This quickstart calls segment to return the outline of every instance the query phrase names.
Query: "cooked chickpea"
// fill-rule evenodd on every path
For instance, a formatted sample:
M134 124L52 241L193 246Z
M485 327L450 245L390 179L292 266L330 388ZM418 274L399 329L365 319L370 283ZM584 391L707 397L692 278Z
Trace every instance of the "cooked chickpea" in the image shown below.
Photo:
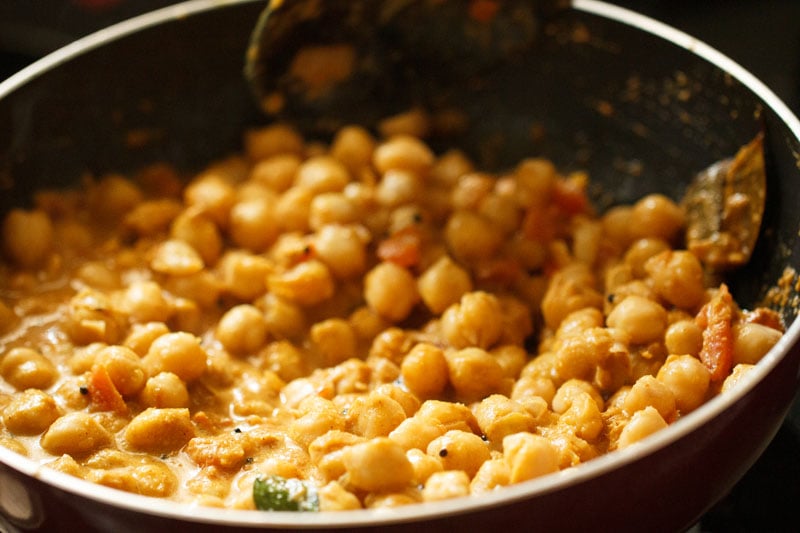
M410 203L417 200L422 190L422 183L419 177L411 171L395 169L389 169L383 175L376 188L375 197L379 204L386 207L395 207Z
M464 471L471 479L478 470L481 464L491 457L489 445L481 437L470 432L458 430L451 430L430 442L426 450L428 455L440 457L444 470L457 470Z
M682 209L667 197L659 194L650 194L639 200L632 207L630 228L635 235L641 237L655 237L669 242L674 241L684 222Z
M195 434L194 428L189 415L189 410L185 408L157 408L149 407L130 421L124 433L127 444L136 451L145 451L151 453L163 453L175 451L187 443Z
M334 158L329 156L316 156L308 159L302 163L298 169L294 185L309 190L314 194L329 192L341 192L350 180L350 176L346 167L340 162Z
M483 463L480 468L471 481L470 488L471 493L478 494L492 491L499 487L505 486L509 484L510 476L510 469L505 458L499 458L497 459L491 459Z
M188 185L184 192L184 199L187 205L191 206L196 212L204 214L221 227L227 226L228 219L230 210L235 201L235 191L232 185L221 176L212 172L196 179Z
M343 458L349 483L359 489L374 492L386 492L406 487L413 480L414 470L402 447L387 437L378 437L365 442L356 444L348 448Z
M256 252L264 251L273 243L278 236L280 229L275 207L276 201L271 198L260 197L262 198L250 198L236 203L231 207L228 233L233 242L240 247Z
M58 377L58 370L51 361L39 352L30 348L19 347L10 349L0 360L0 374L4 380L19 390L23 390L31 388L42 389L48 388Z
M780 331L764 325L756 323L740 323L733 327L733 364L756 364L778 341L782 335Z
M304 146L304 138L292 127L285 124L271 124L271 125L246 131L244 138L244 151L251 160L261 160L281 154L301 154Z
M493 445L499 448L504 438L508 435L524 431L533 432L536 428L536 420L526 408L521 404L500 394L495 394L485 398L473 408L477 422L482 432Z
M95 356L94 363L105 368L114 386L120 394L127 397L138 394L144 386L147 376L139 356L131 349L124 346L114 345L101 348Z
M275 205L275 216L281 228L285 231L307 231L310 226L309 218L310 218L311 205L315 195L313 191L305 187L297 186L292 186L283 193L278 199Z
M205 371L207 355L204 349L200 344L200 339L188 333L182 332L164 334L153 341L147 353L142 360L143 365L148 371L150 376L154 376L162 372L172 372L186 382L199 378Z
M693 253L686 251L664 251L645 261L644 268L653 280L656 292L669 303L684 309L692 310L701 304L705 296L705 288L703 282L704 275L702 266L697 258Z
M188 407L189 403L189 394L185 384L176 374L169 372L161 372L147 379L139 397L143 404L149 407L162 408L175 408Z
M276 155L263 159L255 163L250 173L250 179L263 185L276 192L283 192L291 186L302 161L298 155L289 153Z
M509 469L508 477L509 483L517 483L557 471L559 467L558 451L546 438L530 433L522 432L506 436L503 440L503 450Z
M425 483L422 493L423 500L428 501L436 501L453 498L466 496L470 494L470 478L463 470L447 470L449 471L436 472L432 473Z
M638 411L633 414L630 420L625 426L620 434L617 444L617 449L623 449L666 427L667 424L659 413L657 409L651 406L648 406L643 409Z
M630 268L632 273L635 278L642 278L648 273L645 269L645 265L649 259L661 253L669 250L669 244L662 239L650 237L637 239L625 252L624 258L625 264Z
M92 415L79 411L75 411L64 415L55 420L42 436L40 442L43 449L56 456L68 454L74 457L84 456L113 444L115 437L106 429Z
M306 319L302 308L297 304L272 293L268 293L264 297L261 303L263 308L264 318L269 334L277 338L292 338L299 337L301 333L306 327Z
M335 290L334 282L329 268L320 261L313 259L299 264L282 273L268 275L267 284L270 291L276 295L302 306L312 306L330 298Z
M449 350L445 352L450 382L458 397L466 401L475 401L489 394L497 392L505 392L510 384L505 377L502 367L490 353L478 347L469 347L458 350Z
M689 355L670 355L659 370L656 376L658 380L666 385L673 393L678 410L683 414L690 412L699 406L704 400L710 384L710 371L696 358Z
M467 271L456 263L448 256L443 256L421 274L417 281L419 293L423 302L432 312L437 314L441 313L451 305L459 302L462 296L473 289L472 281Z
M455 211L448 219L444 231L444 237L449 249L456 258L466 261L474 261L493 257L502 244L503 240L502 233L485 218L475 212L467 210Z
M676 411L676 405L675 398L672 391L666 384L652 376L646 375L637 380L626 395L623 403L623 407L630 415L649 406L655 408L666 422L674 419Z
M336 192L326 193L316 195L310 202L308 220L310 229L318 231L327 225L340 224L349 224L358 222L361 218L361 209L356 201L342 193Z
M369 439L387 436L407 417L403 408L397 401L386 395L374 392L357 397L348 410L348 421L347 428L353 433Z
M632 343L637 344L643 344L660 340L667 327L667 312L660 304L649 299L635 295L630 295L620 302L609 314L607 318L607 323L610 327L619 329L629 336Z
M252 300L265 292L267 275L271 270L271 264L266 258L241 251L232 251L227 253L221 258L218 266L221 276L224 288L235 297L244 300Z
M424 400L438 396L444 389L448 382L448 370L447 361L441 349L429 343L419 343L413 347L403 359L401 366L401 373L404 385L418 397Z
M428 146L420 140L409 135L401 134L393 137L377 146L373 153L373 164L379 173L383 174L392 169L398 169L410 171L422 176L426 176L435 160L435 156Z
M121 296L120 308L128 314L133 321L141 323L152 322L164 322L172 316L173 310L162 289L155 281L138 281L130 284Z
M220 319L215 331L215 336L227 350L235 354L251 354L256 352L265 344L268 334L267 324L262 312L254 306L247 304L240 304L229 309Z
M445 310L441 318L443 335L454 348L463 348L473 346L480 348L488 349L498 341L503 331L501 303L495 295L481 291L477 291L464 294L458 303L452 305Z
M353 175L358 175L359 172L370 164L376 143L373 137L365 128L355 125L350 125L342 128L337 132L332 142L331 149L331 155L337 159L345 165Z
M315 323L310 330L310 340L322 359L324 366L333 366L356 356L357 339L355 331L346 320L338 318L332 318Z
M665 346L670 354L681 355L686 354L698 357L702 346L702 331L695 321L690 319L676 321L667 328L664 337Z
M328 224L319 228L314 238L314 248L319 259L328 266L334 276L340 279L347 279L363 274L366 268L367 260L367 246L369 239L368 233L363 226L351 225Z
M34 435L42 433L61 415L61 410L53 397L46 393L37 389L28 389L17 395L4 407L2 414L2 420L9 432L18 435Z
M419 300L419 295L414 277L409 271L394 263L385 261L380 263L367 273L364 279L364 297L367 303L378 315L392 322L399 322L407 317Z
M2 238L3 250L10 259L22 267L29 268L40 266L51 252L53 246L54 232L53 225L48 215L41 210L28 211L20 209L12 209L5 216L2 226Z

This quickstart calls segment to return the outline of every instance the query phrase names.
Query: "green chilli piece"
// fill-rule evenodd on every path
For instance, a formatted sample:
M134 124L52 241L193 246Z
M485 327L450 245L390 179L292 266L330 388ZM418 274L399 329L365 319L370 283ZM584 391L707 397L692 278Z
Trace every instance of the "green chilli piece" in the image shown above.
M296 478L288 479L275 475L264 478L258 478L254 481L253 490L253 498L257 509L269 511L289 511L312 512L319 511L319 499L315 488L307 482Z

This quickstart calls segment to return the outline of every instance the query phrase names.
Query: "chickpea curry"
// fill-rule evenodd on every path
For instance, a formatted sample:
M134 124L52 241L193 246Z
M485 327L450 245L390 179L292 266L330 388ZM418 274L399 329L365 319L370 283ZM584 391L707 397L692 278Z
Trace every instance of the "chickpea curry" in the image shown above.
M437 155L415 132L419 116L395 117L379 137L358 126L343 127L328 144L308 141L287 125L275 124L245 133L243 151L185 179L166 164L155 164L131 176L87 177L80 189L37 192L32 208L10 210L3 219L0 278L0 444L56 470L124 491L200 505L241 509L338 510L394 506L478 494L576 466L612 451L630 447L731 388L782 336L780 316L764 307L745 311L685 245L685 215L681 206L658 193L596 215L587 197L587 174L559 172L550 161L531 157L504 173L483 172L456 148Z

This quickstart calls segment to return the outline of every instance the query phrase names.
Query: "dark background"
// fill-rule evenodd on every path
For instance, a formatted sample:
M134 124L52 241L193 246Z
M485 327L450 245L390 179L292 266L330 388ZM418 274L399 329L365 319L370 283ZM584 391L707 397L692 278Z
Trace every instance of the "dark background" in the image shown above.
M796 114L800 115L800 0L615 0L616 4L636 10L682 30L716 48L752 72L777 94ZM692 533L781 532L800 531L800 400L798 400L772 443L743 480L692 529ZM58 47L103 27L145 11L176 3L169 0L0 0L0 81Z

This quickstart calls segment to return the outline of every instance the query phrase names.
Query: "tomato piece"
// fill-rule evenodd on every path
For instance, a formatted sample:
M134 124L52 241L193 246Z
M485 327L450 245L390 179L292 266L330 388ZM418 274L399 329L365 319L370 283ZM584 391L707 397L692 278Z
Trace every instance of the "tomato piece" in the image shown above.
M96 365L92 368L88 387L89 393L92 403L98 410L114 412L120 414L127 414L128 408L122 396L116 388L108 373L107 369L101 365Z
M406 268L416 266L421 261L421 256L422 240L419 232L416 227L410 226L397 232L379 243L376 253L381 260L392 262L398 265Z
M732 328L733 312L733 300L727 287L724 283L717 294L701 309L696 318L696 322L703 330L703 337L700 359L710 371L712 382L719 382L725 379L731 371L733 360L733 332Z
M590 204L586 193L587 181L586 176L582 174L576 174L576 175L563 179L556 180L553 188L553 200L562 212L568 215L574 215L588 212Z

